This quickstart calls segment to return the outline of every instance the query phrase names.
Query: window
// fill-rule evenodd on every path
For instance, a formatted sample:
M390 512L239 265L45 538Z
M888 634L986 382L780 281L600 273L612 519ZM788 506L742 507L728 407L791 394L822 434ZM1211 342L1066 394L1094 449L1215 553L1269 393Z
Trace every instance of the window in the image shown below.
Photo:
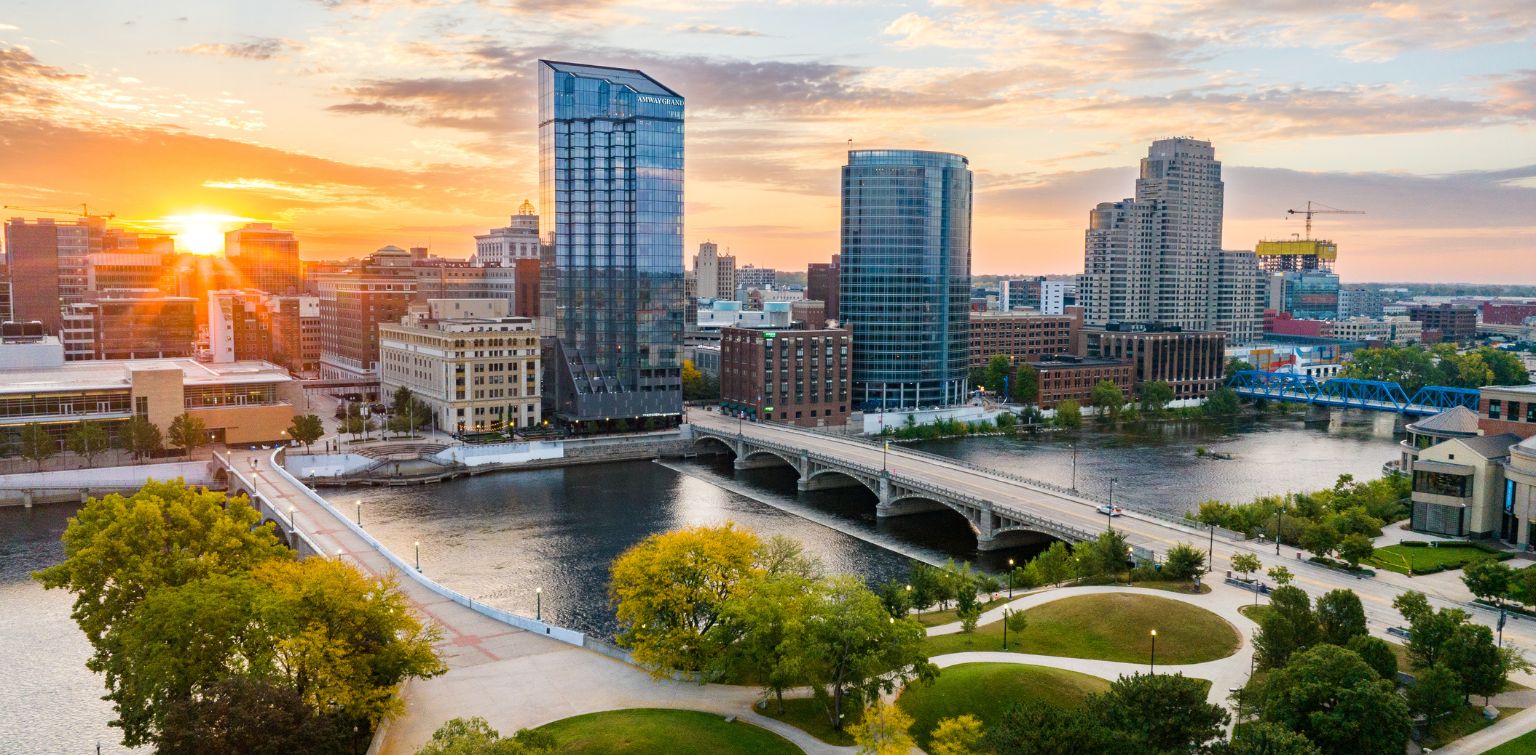
M1501 415L1501 401L1498 399L1490 399L1488 406L1487 415L1489 419L1499 419Z
M1470 493L1472 479L1470 475L1453 474L1420 470L1415 470L1414 475L1413 488L1414 492L1459 497L1467 497Z

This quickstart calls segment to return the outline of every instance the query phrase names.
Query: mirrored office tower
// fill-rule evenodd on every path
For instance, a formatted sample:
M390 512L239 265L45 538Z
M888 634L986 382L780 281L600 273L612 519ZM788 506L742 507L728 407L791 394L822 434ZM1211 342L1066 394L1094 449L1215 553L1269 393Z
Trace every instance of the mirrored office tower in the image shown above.
M840 310L843 323L852 328L854 342L853 383L855 403L864 407L906 408L957 404L965 401L969 337L970 261L972 181L966 157L947 153L901 150L854 150L842 170L842 216Z
M681 361L684 308L682 238L683 206L683 97L640 71L551 61L539 61L540 168L543 216L541 296L553 317L547 324L545 400L548 411L566 423L674 424L681 415Z

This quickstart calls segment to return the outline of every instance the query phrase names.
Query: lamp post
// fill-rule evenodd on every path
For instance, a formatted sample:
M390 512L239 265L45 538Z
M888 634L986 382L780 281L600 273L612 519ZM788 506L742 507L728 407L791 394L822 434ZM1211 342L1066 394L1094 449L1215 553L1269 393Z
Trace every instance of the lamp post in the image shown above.
M1002 648L1005 652L1008 646L1007 639L1007 635L1009 614L1009 610L1005 607L1003 615L1003 629Z
M297 528L295 514L296 516L296 508L290 504L288 511L289 515L290 537L296 537ZM295 541L294 547L297 551L297 544Z
M1015 562L1011 557L1008 561L1009 568L1008 585L1009 583L1008 591L1009 599L1011 600L1013 596L1014 566Z
M1277 523L1275 535L1275 551L1277 556L1281 556L1281 531L1283 512L1283 504L1281 508L1277 508Z
M536 620L542 621L542 587L538 587L536 590Z
M361 527L361 500L357 499L355 502L356 508L356 523Z
M1216 525L1211 523L1209 533L1208 554L1206 564L1206 573L1213 571L1214 530Z
M882 472L887 472L887 459L890 442L887 440L882 442Z
M415 569L419 572L421 572L420 559L420 545L419 541L413 541L415 557Z
M1155 646L1157 634L1157 630L1155 628L1150 630L1151 644L1150 667L1150 673L1155 673Z
M1117 481L1117 477L1112 477L1110 481L1110 490L1109 495L1108 508L1106 512L1107 528L1109 532L1113 532L1113 524L1112 526L1114 507L1114 492Z
M1075 493L1076 487L1077 452L1075 442L1071 443L1072 459L1072 467L1071 488Z

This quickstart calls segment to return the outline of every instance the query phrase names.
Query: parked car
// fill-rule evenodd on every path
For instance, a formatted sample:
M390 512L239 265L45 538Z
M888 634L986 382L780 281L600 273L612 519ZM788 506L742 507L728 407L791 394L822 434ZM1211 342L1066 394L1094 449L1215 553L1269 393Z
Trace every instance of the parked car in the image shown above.
M1121 507L1108 504L1102 504L1097 507L1097 511L1099 514L1106 515L1113 517L1117 517L1122 515L1123 511Z

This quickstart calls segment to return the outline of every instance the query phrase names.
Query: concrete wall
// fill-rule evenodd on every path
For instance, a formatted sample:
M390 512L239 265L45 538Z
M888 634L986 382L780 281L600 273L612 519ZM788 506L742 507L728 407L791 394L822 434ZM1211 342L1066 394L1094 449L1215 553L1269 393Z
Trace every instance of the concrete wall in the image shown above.
M81 500L81 491L97 496L115 491L130 492L136 490L150 479L163 480L182 478L190 485L213 485L215 481L209 471L209 461L192 461L169 463L56 471L36 473L0 475L0 505L24 505L29 497L32 503Z
M305 455L289 453L285 455L285 465L299 479L306 479L312 475L316 477L329 477L347 474L365 468L378 460L352 453Z
M560 459L564 457L564 445L558 441L535 441L531 442L468 446L455 446L434 455L440 461L457 463L472 467L490 464L519 464L531 461Z
M931 424L940 420L954 420L974 424L984 421L993 421L1002 412L998 410L989 410L980 406L962 406L910 411L866 412L863 416L863 433L868 434L879 434L883 423L883 427L895 429L905 425L909 416L913 417L916 425Z

